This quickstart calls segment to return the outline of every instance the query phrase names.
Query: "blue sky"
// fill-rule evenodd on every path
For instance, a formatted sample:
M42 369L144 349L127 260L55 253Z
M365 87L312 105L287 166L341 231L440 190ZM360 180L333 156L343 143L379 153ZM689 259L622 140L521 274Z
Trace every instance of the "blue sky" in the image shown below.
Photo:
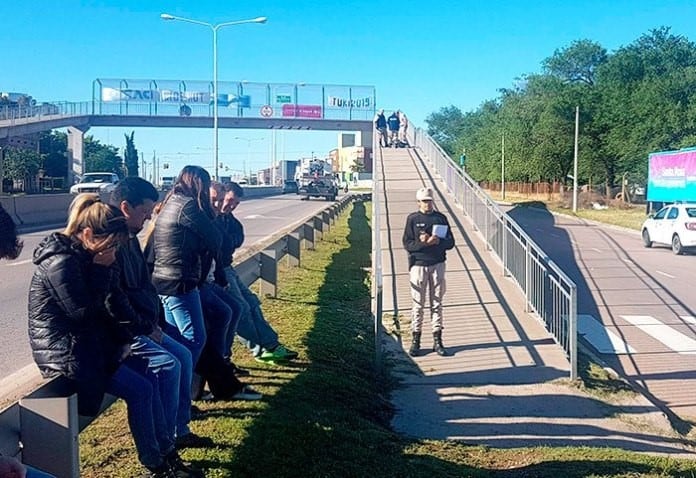
M423 126L426 116L444 106L453 105L467 111L496 96L498 89L511 86L519 75L539 71L542 60L577 39L592 39L611 51L631 42L654 27L669 26L675 34L690 36L696 21L696 2L683 0L642 1L638 0L560 2L556 0L421 1L405 0L391 2L346 0L340 2L261 0L252 1L208 0L169 1L149 0L3 0L3 16L0 91L28 92L39 101L90 101L94 78L211 80L212 76L212 34L208 28L179 22L165 22L158 17L163 12L212 23L268 16L266 25L239 25L219 31L219 81L235 81L367 85L376 86L378 107L405 110L414 125ZM208 130L138 128L135 133L136 145L149 159L154 152L177 168L189 162L208 163L213 133ZM220 130L220 161L239 168L245 160L258 169L267 165L271 144L269 131ZM312 152L323 154L336 145L335 133L284 133L278 144L278 159L292 159ZM123 133L133 128L93 128L88 133L119 147L124 146Z

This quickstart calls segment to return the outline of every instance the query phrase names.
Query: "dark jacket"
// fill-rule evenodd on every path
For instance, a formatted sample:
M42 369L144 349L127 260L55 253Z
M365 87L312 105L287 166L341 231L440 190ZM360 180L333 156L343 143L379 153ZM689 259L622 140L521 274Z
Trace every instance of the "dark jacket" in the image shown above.
M147 265L137 237L133 236L129 239L128 243L117 251L117 268L119 276L120 289L124 292L126 300L121 304L119 321L127 323L128 330L135 336L142 335L150 335L159 323L161 302L152 283Z
M400 126L400 121L396 113L392 113L387 120L388 129L391 131L398 131Z
M181 295L195 289L201 279L201 257L208 251L218 251L222 242L221 233L210 218L200 210L194 198L174 194L169 199L157 217L153 235L154 265L152 281L159 294L168 295Z
M419 265L424 266L437 264L446 260L446 250L454 248L454 239L446 217L441 212L435 211L427 215L419 211L410 214L407 219L402 241L405 249L408 253L409 265L409 269L414 265ZM438 245L426 245L419 240L420 233L424 232L431 235L434 224L447 225L447 233L445 238L441 238Z
M387 126L387 121L384 114L380 114L378 113L375 118L374 121L375 126L377 129L386 128Z
M91 254L82 248L80 244L59 233L53 233L42 241L35 251L33 260L37 267L31 281L28 305L28 328L33 357L44 378L63 376L75 382L78 398L79 413L83 415L94 415L98 413L105 389L111 375L119 365L119 352L121 346L130 342L131 337L118 323L109 310L114 297L112 291L117 285L114 269L93 264Z
M220 251L219 258L216 262L216 268L214 272L215 282L224 288L227 284L226 274L224 272L224 268L232 266L234 251L239 248L243 243L245 238L243 225L233 214L230 213L221 215L216 218L216 223L221 230L223 239Z

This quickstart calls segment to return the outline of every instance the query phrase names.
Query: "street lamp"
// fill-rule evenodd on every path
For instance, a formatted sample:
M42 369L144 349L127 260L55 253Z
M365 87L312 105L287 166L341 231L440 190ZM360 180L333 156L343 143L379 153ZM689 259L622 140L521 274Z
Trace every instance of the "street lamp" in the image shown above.
M208 27L212 30L213 34L213 106L214 154L215 179L219 180L218 139L218 73L217 50L217 33L219 29L223 27L249 23L265 23L268 17L259 17L252 19L225 22L216 24L180 17L165 13L160 14L161 19L169 21L173 20L196 24Z
M264 138L252 138L236 137L233 139L237 140L246 141L247 143L247 161L249 164L250 169L251 167L251 153L250 146L253 141L263 141ZM242 170L246 170L246 164L245 163Z

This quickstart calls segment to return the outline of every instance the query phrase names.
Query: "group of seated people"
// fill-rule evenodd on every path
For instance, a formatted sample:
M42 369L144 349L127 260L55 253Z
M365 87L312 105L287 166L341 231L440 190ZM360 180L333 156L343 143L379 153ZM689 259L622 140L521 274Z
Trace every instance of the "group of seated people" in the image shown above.
M29 337L34 359L42 374L77 394L80 415L97 416L106 393L122 398L127 406L128 420L139 459L149 477L202 477L202 472L180 458L179 449L212 445L212 440L195 434L189 429L194 399L260 400L261 394L237 378L250 374L232 363L232 343L236 336L260 362L280 363L296 359L297 353L280 344L277 334L263 316L258 297L243 283L232 265L233 254L244 242L244 227L233 214L244 193L237 183L222 184L212 181L206 170L197 166L185 166L162 203L154 186L140 177L128 177L119 182L108 201L95 194L79 194L71 204L66 229L48 235L33 252L36 268L29 291ZM203 390L207 381L209 392Z

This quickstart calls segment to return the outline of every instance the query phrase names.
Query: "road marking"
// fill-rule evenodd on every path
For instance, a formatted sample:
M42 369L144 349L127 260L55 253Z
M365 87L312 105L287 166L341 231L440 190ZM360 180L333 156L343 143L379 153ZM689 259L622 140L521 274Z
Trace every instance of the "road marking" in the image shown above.
M590 248L590 249L599 253L603 252L599 249L595 248L594 248Z
M20 261L15 261L4 264L7 265L5 266L12 267L27 264L32 262L32 259L28 259Z
M578 333L582 335L598 352L605 354L624 354L635 353L638 352L613 332L605 327L601 322L595 319L592 315L584 314L578 314Z
M680 316L680 318L689 323L692 324L696 325L696 317L692 316L688 316L684 315L686 316Z
M637 327L669 348L674 351L683 354L696 354L696 340L664 324L651 316L642 316L622 315L621 317L628 322Z
M656 273L664 276L670 278L676 278L676 277L670 274L657 270L656 269Z

